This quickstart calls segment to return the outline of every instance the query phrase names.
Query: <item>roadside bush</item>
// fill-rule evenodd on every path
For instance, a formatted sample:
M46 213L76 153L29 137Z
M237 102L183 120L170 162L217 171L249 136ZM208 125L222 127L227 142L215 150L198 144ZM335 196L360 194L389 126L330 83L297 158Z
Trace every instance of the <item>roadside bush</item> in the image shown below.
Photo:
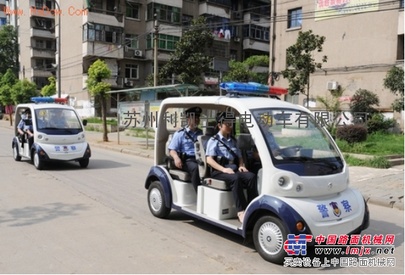
M380 131L384 133L387 133L389 129L395 126L395 120L393 119L385 119L383 115L379 113L375 113L377 114L373 114L371 118L367 121L367 129L369 134L374 133Z
M367 128L362 125L357 124L353 125L349 125L343 126L338 128L336 132L336 138L339 139L343 140L351 144L358 142L366 141L367 139Z

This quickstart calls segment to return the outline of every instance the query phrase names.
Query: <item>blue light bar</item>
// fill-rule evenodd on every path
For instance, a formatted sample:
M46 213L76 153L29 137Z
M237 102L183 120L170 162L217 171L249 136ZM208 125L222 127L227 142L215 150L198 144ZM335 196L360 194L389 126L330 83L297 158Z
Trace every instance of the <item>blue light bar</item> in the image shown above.
M220 88L227 91L227 92L232 94L261 95L280 95L288 93L287 89L281 88L279 87L269 86L262 84L254 82L249 82L245 83L239 82L222 82L224 83L220 83Z
M45 97L31 97L31 101L35 103L67 103L67 98L63 98Z

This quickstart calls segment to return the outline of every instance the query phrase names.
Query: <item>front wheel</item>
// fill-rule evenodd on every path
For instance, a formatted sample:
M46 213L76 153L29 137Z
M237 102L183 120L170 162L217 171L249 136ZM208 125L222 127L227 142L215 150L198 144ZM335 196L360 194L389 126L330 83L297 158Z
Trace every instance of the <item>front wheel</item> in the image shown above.
M166 207L165 202L165 198L162 184L158 181L153 181L149 187L148 192L148 202L149 208L152 214L157 217L161 218L165 218L170 214L171 208Z
M267 261L278 264L282 264L287 254L283 248L287 236L285 228L281 221L279 219L272 216L262 216L256 223L253 230L253 239L255 247L261 257Z
M33 163L36 169L38 170L42 170L44 166L44 163L40 158L37 151L35 151L34 154L33 159Z
M85 168L87 167L89 163L89 159L87 158L79 160L79 164L81 168Z
M15 161L21 161L21 156L19 154L18 144L14 144L13 149L13 157Z

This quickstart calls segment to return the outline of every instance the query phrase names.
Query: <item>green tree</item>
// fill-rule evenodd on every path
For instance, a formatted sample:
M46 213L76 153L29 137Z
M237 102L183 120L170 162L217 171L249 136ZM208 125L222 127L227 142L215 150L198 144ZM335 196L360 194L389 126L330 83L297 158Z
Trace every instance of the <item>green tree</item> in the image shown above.
M224 75L223 80L225 81L229 81L246 82L250 81L257 82L263 84L267 84L268 76L268 72L255 72L251 70L255 67L268 67L269 61L269 57L266 55L256 55L248 58L242 62L231 60L229 63L229 71Z
M393 102L392 106L394 111L400 112L400 111L404 110L404 72L403 68L394 66L388 71L383 83L384 87L388 89L394 94L400 97Z
M18 50L18 42L17 33L14 27L10 25L4 25L0 30L0 73L5 74L9 68L17 75L19 71L18 58L19 51Z
M1 105L10 107L14 103L11 95L12 95L13 86L17 83L18 79L14 73L11 69L8 69L4 75L0 78L0 103ZM10 125L13 125L12 114L13 113L9 113L8 112L9 116ZM10 109L12 108L7 108Z
M206 55L206 47L208 47L212 44L213 40L212 32L209 28L204 17L200 17L194 20L193 20L189 30L183 33L181 39L177 42L175 50L171 55L169 61L159 69L158 82L160 84L164 84L168 82L167 80L172 78L172 74L176 75L177 79L182 83L198 85L203 82L202 74L209 71L209 64L212 58Z
M362 123L368 120L373 114L377 112L377 110L372 105L379 106L379 100L378 95L374 93L365 89L360 89L355 92L355 93L352 98L350 104L350 110L355 120L362 119Z
M308 105L310 92L309 85L310 87L310 74L314 73L316 69L322 68L322 63L327 62L327 56L323 56L320 63L315 61L313 52L316 50L318 52L322 52L324 43L326 38L324 36L314 35L311 30L304 32L300 31L297 40L295 44L287 48L286 59L286 64L287 68L281 72L284 78L287 78L289 82L289 93L294 96L298 91L306 96Z
M87 88L92 96L98 101L101 107L101 111L103 128L103 141L108 142L108 134L107 125L106 112L107 106L106 108L107 99L110 95L106 93L111 90L111 86L109 83L103 82L103 78L104 79L110 78L111 74L111 70L110 70L105 62L99 59L90 66L88 71Z
M330 91L331 95L323 97L319 96L317 97L317 101L319 101L325 108L327 112L331 114L331 116L329 120L325 122L327 130L331 133L332 136L336 136L336 132L339 121L339 118L342 113L341 107L341 103L339 99L342 95L344 91L344 89L343 89L339 86L337 90L332 90Z
M32 82L27 79L17 81L14 85L13 84L11 97L14 103L14 104L25 103L31 102L31 97L34 97L39 95L36 84Z
M41 92L40 92L42 96L51 96L56 94L56 78L53 76L52 76L48 78L49 84L44 86L41 90Z

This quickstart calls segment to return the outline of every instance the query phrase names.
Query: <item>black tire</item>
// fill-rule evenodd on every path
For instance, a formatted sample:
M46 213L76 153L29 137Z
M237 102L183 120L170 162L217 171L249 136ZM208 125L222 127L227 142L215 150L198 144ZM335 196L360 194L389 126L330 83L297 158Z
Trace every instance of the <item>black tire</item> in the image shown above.
M162 185L159 181L153 181L149 187L148 192L148 204L150 211L155 217L162 218L167 218L170 213L171 209L171 208L166 207L165 202L165 198Z
M79 160L79 164L81 168L87 168L87 167L89 163L89 158L86 158Z
M15 161L21 161L21 156L19 154L18 144L15 144L14 142L13 149L13 157Z
M33 163L36 169L38 170L42 170L44 167L44 163L40 158L37 151L35 151L33 157Z
M272 216L263 216L256 221L253 231L253 239L255 248L263 259L270 262L278 264L282 264L287 254L284 249L284 243L286 239L287 234L284 226L279 219Z

